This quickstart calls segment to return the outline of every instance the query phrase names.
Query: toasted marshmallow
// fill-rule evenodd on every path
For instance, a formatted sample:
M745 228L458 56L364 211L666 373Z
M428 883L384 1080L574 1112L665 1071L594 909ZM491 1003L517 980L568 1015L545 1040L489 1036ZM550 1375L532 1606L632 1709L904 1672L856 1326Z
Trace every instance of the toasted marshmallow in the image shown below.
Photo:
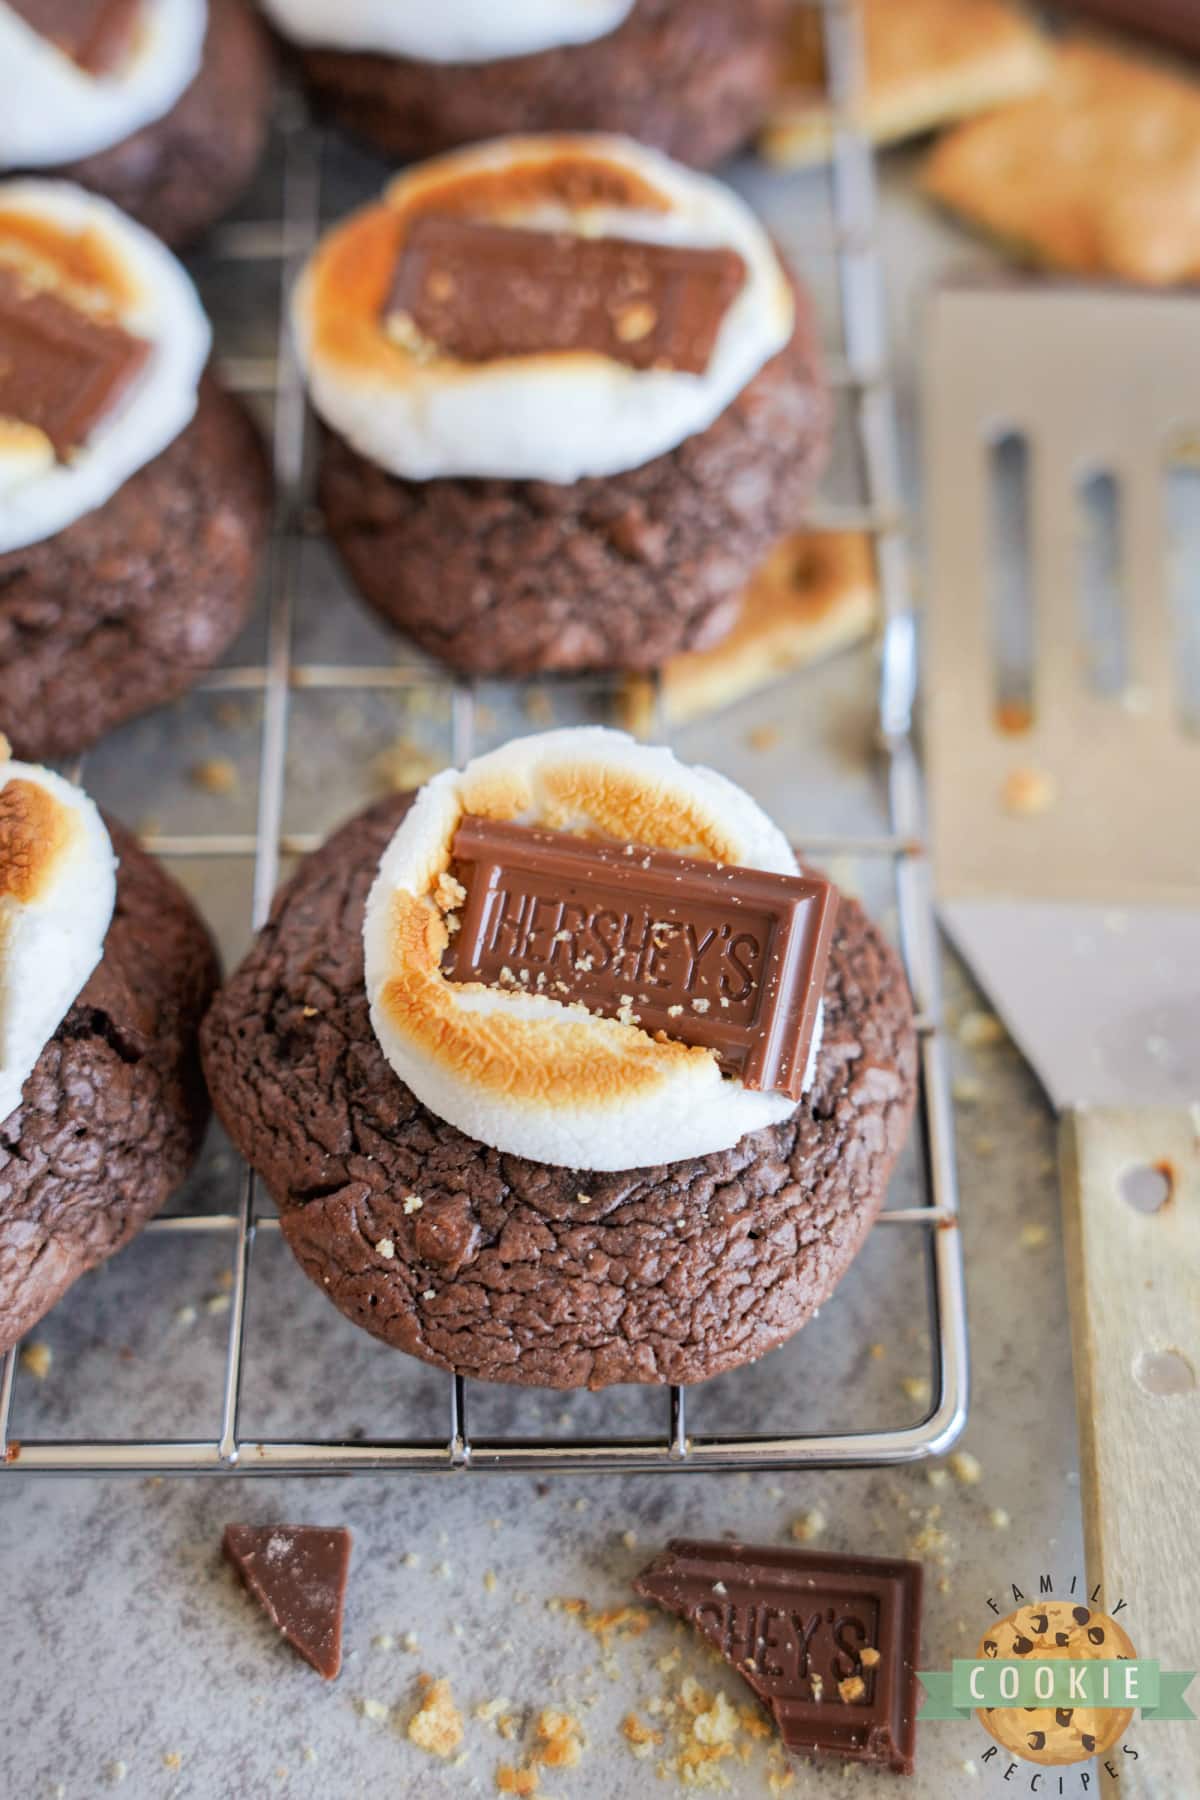
M42 433L17 421L0 421L0 554L49 537L105 502L135 472L167 448L195 413L199 380L210 352L211 329L189 276L161 242L106 201L66 182L31 179L0 182L0 268L14 268L29 282L118 325L152 346L146 361L83 445L64 461L57 461Z
M613 32L632 11L634 0L511 0L500 6L493 0L440 0L436 6L425 0L263 0L264 9L282 34L298 44L377 53L435 63L481 63L592 41Z
M24 1084L45 1047L100 960L116 900L115 859L109 835L94 803L79 789L50 770L7 760L7 745L0 738L0 1120L6 1120L19 1105Z
M314 405L329 425L370 461L403 478L493 477L566 483L635 469L708 428L790 337L795 323L792 287L760 222L733 191L627 139L598 135L504 138L427 162L394 179L381 201L352 215L324 238L300 279L293 300L293 329ZM405 230L415 216L443 211L521 228L732 250L743 259L746 279L723 315L708 364L700 374L669 368L638 369L594 351L553 351L468 363L425 344L407 345L385 330L384 311Z
M102 75L90 75L7 4L0 0L0 169L58 166L110 147L163 116L176 104L199 71L207 22L207 0L142 0L143 15L131 53L117 68Z
M364 923L365 973L373 1027L391 1067L432 1112L495 1149L581 1170L603 1171L670 1162L729 1147L749 1132L790 1116L795 1104L783 1093L751 1090L720 1070L711 1050L651 1036L636 1024L598 1015L542 992L447 979L440 965L453 928L456 884L448 872L459 819L469 813L789 875L797 868L786 838L746 793L715 772L681 764L668 749L641 745L621 732L584 727L525 737L436 777L423 788L387 848L369 896ZM819 1020L804 1082L810 1086L820 1038Z

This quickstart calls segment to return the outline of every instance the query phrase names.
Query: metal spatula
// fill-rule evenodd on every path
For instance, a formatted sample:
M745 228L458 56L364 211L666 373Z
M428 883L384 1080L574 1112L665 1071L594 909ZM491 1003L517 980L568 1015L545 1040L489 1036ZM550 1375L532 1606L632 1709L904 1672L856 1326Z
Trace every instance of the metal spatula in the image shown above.
M1200 297L1015 284L945 288L932 301L925 402L930 574L926 714L937 884L943 921L1060 1109L1064 1216L1082 1454L1088 1574L1113 1604L1120 1593L1139 1652L1176 1668L1200 1640L1200 1569L1194 1522L1200 1463L1200 728L1195 681L1200 579ZM1144 1734L1132 1792L1200 1792L1200 1725L1156 1725ZM989 1203L1015 1210L1020 1196L996 1192Z

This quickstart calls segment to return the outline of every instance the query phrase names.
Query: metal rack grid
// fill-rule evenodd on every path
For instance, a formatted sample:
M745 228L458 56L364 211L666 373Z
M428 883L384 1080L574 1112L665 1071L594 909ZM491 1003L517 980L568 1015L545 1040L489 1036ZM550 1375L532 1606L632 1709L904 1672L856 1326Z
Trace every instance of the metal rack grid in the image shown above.
M446 1433L435 1439L349 1441L248 1439L239 1432L247 1301L257 1237L278 1229L278 1219L258 1213L254 1175L241 1169L236 1210L160 1217L145 1228L152 1233L214 1235L232 1244L232 1283L218 1429L211 1437L178 1440L9 1437L19 1345L0 1363L0 1471L72 1474L313 1474L470 1469L554 1471L704 1470L896 1464L940 1453L952 1443L965 1421L968 1377L964 1282L958 1225L952 1113L942 1038L937 934L922 834L922 785L911 738L917 660L886 336L873 153L853 121L863 55L854 0L805 0L822 13L832 139L830 189L844 355L831 360L831 374L849 406L865 496L863 507L820 507L809 522L816 528L869 530L874 540L883 615L878 747L886 765L890 831L882 836L805 838L805 850L886 858L894 881L901 949L916 1007L920 1047L920 1089L916 1127L921 1136L925 1192L921 1206L885 1209L872 1229L920 1233L924 1243L934 1380L928 1413L920 1422L898 1428L799 1435L689 1434L685 1388L666 1389L662 1434L628 1438L471 1437L468 1428L468 1383L449 1375ZM300 666L292 659L293 579L302 530L307 418L303 381L283 326L274 366L225 365L233 386L274 390L273 443L278 512L268 571L268 634L262 664L217 670L205 684L209 691L261 693L260 775L255 835L154 834L146 843L163 856L252 858L252 922L256 930L266 917L285 855L304 853L319 840L283 831L289 696L294 688L388 689L412 684L408 668ZM319 155L299 104L289 98L283 107L284 186L282 220L231 226L223 235L222 252L231 259L278 259L280 303L316 237L319 213ZM450 687L452 757L458 763L471 756L477 718L471 685L442 678Z

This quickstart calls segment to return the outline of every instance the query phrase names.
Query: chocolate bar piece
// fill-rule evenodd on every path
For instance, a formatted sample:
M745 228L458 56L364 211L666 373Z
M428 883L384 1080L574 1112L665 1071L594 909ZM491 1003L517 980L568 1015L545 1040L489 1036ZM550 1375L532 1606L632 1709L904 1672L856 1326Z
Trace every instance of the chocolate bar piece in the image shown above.
M524 988L716 1053L721 1070L738 1076L747 1088L780 1090L799 1099L822 993L837 904L836 890L817 875L786 876L465 815L453 840L451 874L467 893L441 968L450 979Z
M1195 0L1063 0L1070 9L1130 30L1150 35L1195 55L1200 55L1200 4Z
M82 444L115 403L145 362L150 350L149 343L130 334L117 325L93 317L46 290L29 286L14 269L0 265L0 415L38 428L47 434L60 461Z
M230 1524L225 1529L221 1548L282 1635L324 1679L335 1679L341 1668L343 1612L352 1537L347 1529L281 1525L259 1526Z
M823 1754L913 1774L922 1569L911 1561L836 1555L718 1541L673 1540L633 1583L637 1593L687 1621L712 1643L770 1709L787 1748L797 1754Z
M745 263L735 251L522 229L430 213L417 217L407 229L384 310L386 330L401 343L412 336L466 362L565 351L596 352L640 370L659 368L701 373L707 368L724 314L744 283Z
M119 65L131 49L143 0L8 0L9 5L41 36L53 43L83 70L92 75L104 75Z

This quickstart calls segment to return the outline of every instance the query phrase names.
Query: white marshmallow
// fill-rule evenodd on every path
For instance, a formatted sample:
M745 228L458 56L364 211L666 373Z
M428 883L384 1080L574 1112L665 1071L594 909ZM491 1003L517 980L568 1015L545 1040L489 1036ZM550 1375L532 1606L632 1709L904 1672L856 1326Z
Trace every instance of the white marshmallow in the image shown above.
M298 44L377 53L435 63L481 63L595 40L614 31L630 13L635 0L509 0L506 5L490 0L392 0L263 0L264 8L282 34Z
M207 22L207 0L143 0L143 17L134 49L123 65L101 77L88 74L9 6L0 0L0 169L58 166L117 144L171 110L199 71Z
M746 281L724 315L707 369L698 374L675 370L637 370L601 354L566 353L504 358L472 365L441 357L424 363L389 343L379 320L379 355L365 363L329 352L317 330L318 306L337 304L320 281L320 249L299 282L293 300L294 331L314 407L357 451L389 472L413 481L449 477L493 477L567 483L637 468L709 427L790 337L794 326L793 293L765 230L740 197L712 178L697 174L628 139L596 135L573 138L504 139L443 158L393 182L387 199L401 205L407 187L433 170L468 173L580 152L625 166L667 197L669 211L597 207L575 216L550 208L505 211L503 222L737 251L746 263Z
M0 762L0 817L5 815L5 792L15 783L28 784L49 798L39 809L34 839L23 844L35 861L34 895L25 900L12 890L23 885L0 857L0 1121L8 1118L20 1103L22 1088L43 1050L101 958L116 898L116 861L109 836L96 806L81 790L49 770L16 762ZM18 832L29 813L24 804L17 812ZM1 841L12 842L8 830Z
M496 1149L552 1164L601 1171L671 1162L729 1147L749 1132L790 1116L796 1104L784 1093L751 1090L721 1072L712 1053L659 1042L637 1027L537 993L449 981L438 967L445 936L436 895L459 818L464 810L608 837L625 804L639 824L638 842L699 854L782 874L797 872L787 839L747 794L714 771L680 764L669 750L640 744L620 732L584 727L527 737L436 777L422 790L382 856L364 920L365 975L373 1026L390 1066L432 1112ZM804 1082L811 1085L820 1035L819 1018ZM683 838L680 823L697 834L695 843Z
M89 439L66 463L37 453L27 434L0 432L0 554L45 539L104 503L130 476L166 449L195 413L198 384L211 348L211 329L192 282L180 264L157 239L104 200L72 184L41 179L0 182L0 259L3 255L3 215L16 212L51 224L68 233L96 234L119 263L130 293L115 309L116 322L153 345L148 360Z

